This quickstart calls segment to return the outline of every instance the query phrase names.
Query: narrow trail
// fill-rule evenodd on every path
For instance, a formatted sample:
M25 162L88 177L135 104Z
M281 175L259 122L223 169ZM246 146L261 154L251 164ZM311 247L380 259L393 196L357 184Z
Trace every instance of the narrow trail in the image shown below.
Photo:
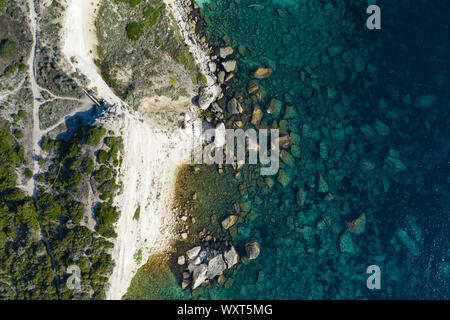
M4 94L0 93L0 102L4 101L5 100L10 96L15 94L20 90L22 89L25 82L25 78L23 78L15 87L12 91L8 91L5 93Z
M38 100L40 99L40 93L36 78L36 68L35 63L36 59L37 37L38 33L37 26L37 17L35 5L35 0L29 0L29 10L30 30L33 36L33 41L32 50L28 61L30 80L33 97L33 125L32 132L33 160L33 178L29 180L32 185L33 197L37 201L37 184L36 177L39 171L39 165L38 160L41 153L41 149L39 145L39 142L42 136L39 124L39 108L40 104ZM47 252L51 259L52 267L55 272L56 288L57 293L59 294L59 277L57 276L54 256L52 253L50 245L44 234L41 219L39 219L41 230L40 234L42 240L46 247Z
M32 134L33 158L33 176L34 178L30 180L32 187L33 197L36 198L36 186L37 186L35 177L39 171L39 166L38 159L40 155L41 149L39 145L39 141L41 136L41 132L39 126L39 119L40 93L36 78L36 70L35 61L37 45L37 16L36 11L35 4L34 0L29 0L30 14L30 30L33 36L33 40L32 51L29 57L28 63L29 69L30 80L31 88L33 96L33 110L32 114L33 122Z

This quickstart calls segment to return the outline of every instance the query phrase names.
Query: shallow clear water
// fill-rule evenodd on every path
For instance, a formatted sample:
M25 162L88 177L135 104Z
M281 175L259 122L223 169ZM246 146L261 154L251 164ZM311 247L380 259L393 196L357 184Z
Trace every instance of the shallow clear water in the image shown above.
M448 17L450 3L443 1L378 1L382 11L382 30L369 31L365 26L367 1L254 0L218 1L198 1L211 25L203 24L204 31L215 46L224 46L230 40L239 69L225 94L223 103L237 95L243 96L244 113L251 114L255 103L264 111L261 127L279 127L280 133L290 135L294 143L286 152L274 186L270 188L255 166L245 166L239 184L243 202L250 204L251 211L241 214L241 221L224 237L231 240L241 254L245 254L243 247L249 239L257 239L261 245L261 254L257 259L232 270L225 275L228 281L226 286L214 282L187 298L230 299L317 299L450 298L449 216L450 212L450 67L450 35ZM264 93L260 102L246 92L257 66L269 67L275 70L271 76L258 82ZM381 290L368 290L366 268L378 264L381 274ZM278 116L266 114L267 105L274 98L282 102L282 110ZM364 214L366 222L359 234L351 231L348 224ZM238 119L230 115L225 115L229 124ZM304 193L304 204L299 201L299 189ZM253 127L248 121L245 128Z

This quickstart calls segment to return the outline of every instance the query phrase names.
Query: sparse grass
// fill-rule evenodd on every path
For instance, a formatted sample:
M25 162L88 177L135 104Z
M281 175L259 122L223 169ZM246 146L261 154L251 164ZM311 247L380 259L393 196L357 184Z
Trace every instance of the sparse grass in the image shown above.
M5 39L0 42L0 57L5 58L10 58L15 49L17 45L16 42L13 41L9 39Z
M160 18L160 14L159 10L151 6L148 6L144 11L144 17L146 18L145 23L145 25L149 28L153 28L158 22Z

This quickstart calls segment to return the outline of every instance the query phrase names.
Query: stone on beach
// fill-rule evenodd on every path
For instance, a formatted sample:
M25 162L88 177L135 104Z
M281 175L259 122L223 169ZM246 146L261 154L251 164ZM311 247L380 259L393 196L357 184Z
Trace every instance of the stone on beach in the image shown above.
M207 278L207 275L208 269L206 264L202 264L198 266L193 270L193 274L192 277L193 281L192 288L195 289L201 285Z
M234 51L232 47L230 46L226 46L228 47L221 47L219 50L219 56L223 59L227 58L229 55L233 54Z
M222 65L226 72L230 73L235 71L237 67L237 64L236 60L229 60L224 62L223 61Z
M222 274L227 268L226 264L221 253L210 260L208 264L207 279L212 279Z
M229 250L225 251L223 255L228 268L229 269L238 263L239 259L239 257L233 245Z
M197 257L201 250L201 248L202 247L198 246L196 247L195 247L191 249L186 252L186 255L189 260L192 260Z

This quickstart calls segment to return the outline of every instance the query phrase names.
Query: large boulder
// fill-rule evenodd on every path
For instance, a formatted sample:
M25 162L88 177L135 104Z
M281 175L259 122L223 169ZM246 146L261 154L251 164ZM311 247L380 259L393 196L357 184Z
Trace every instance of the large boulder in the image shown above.
M196 247L195 247L191 249L186 252L186 255L189 260L192 260L197 257L201 250L201 248L202 247L198 246Z
M193 277L192 275L193 280L193 284L192 285L193 289L195 289L201 285L207 278L207 275L208 269L206 264L202 264L198 266L193 270Z
M198 101L199 107L203 110L204 110L208 109L211 104L215 101L217 96L219 95L220 89L217 85L210 85L212 86L208 86L201 88L199 97Z
M219 50L219 56L223 59L227 58L229 55L233 54L234 51L232 47L230 46L226 46L228 47L221 47Z
M207 277L208 279L212 279L222 274L227 268L227 266L221 253L210 260L208 264L208 268Z
M238 263L239 259L239 257L233 245L231 248L224 252L223 256L228 268L228 269L232 267Z
M221 122L221 123L218 124L215 129L215 134L214 143L216 147L222 147L226 142L226 131L225 124Z
M242 112L243 110L243 109L239 102L234 98L231 98L227 105L227 111L232 114L238 114Z
M235 71L237 67L237 63L236 60L229 60L224 62L223 61L222 65L225 71L229 73Z

